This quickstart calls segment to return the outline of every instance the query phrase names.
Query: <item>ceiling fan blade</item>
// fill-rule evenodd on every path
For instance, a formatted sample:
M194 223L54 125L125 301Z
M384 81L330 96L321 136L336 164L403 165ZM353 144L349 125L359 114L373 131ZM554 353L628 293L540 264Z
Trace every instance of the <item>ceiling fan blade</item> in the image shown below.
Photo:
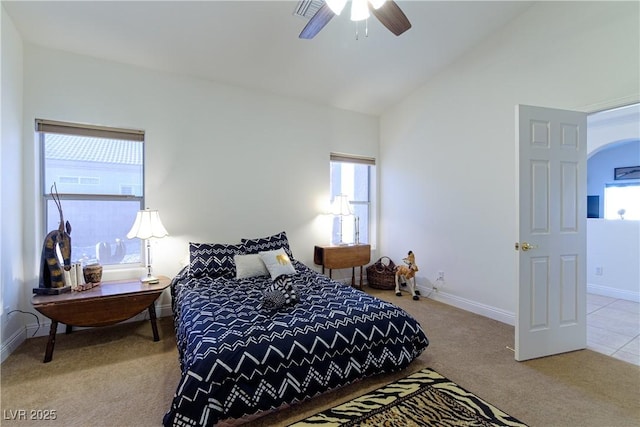
M307 39L311 39L317 35L322 29L335 15L326 3L324 3L313 16L309 21L300 34L298 38Z
M378 9L370 7L371 11L382 24L393 33L398 36L411 28L411 24L405 14L393 0L388 0Z

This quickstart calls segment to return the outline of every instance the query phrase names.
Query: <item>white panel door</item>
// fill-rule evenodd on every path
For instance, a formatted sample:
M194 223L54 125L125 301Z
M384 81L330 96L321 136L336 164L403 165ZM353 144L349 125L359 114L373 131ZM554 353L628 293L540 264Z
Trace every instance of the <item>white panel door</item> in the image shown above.
M519 361L586 348L586 113L518 105L516 117L518 131L519 163L519 241L515 244L519 253L519 277L518 308L516 319L515 358Z

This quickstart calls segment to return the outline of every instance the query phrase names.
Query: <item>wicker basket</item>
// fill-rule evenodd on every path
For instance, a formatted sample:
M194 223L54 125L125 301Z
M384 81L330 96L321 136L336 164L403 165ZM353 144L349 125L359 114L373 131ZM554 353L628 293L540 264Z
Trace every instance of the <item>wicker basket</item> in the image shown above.
M387 257L382 257L366 268L368 285L373 288L389 290L391 289L395 289L395 265L391 259Z

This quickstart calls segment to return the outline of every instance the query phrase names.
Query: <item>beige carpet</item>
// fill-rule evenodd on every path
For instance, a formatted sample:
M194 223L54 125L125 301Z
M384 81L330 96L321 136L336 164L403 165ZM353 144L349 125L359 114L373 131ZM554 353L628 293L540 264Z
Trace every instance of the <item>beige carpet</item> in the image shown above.
M364 288L369 292L402 306L421 322L431 342L426 351L404 371L371 378L255 420L250 424L258 426L286 425L373 390L427 366L530 426L635 426L640 424L640 367L585 350L522 363L516 362L507 346L513 347L514 335L513 327L427 299L413 301L407 296L397 298L393 292ZM65 426L159 426L169 405L179 378L179 368L171 319L164 318L159 322L161 342L153 342L149 322L137 322L75 332L71 335L59 334L52 363L42 364L47 337L29 339L0 366L2 426L58 425ZM46 424L40 421L6 419L19 410L46 410L55 411L57 421Z

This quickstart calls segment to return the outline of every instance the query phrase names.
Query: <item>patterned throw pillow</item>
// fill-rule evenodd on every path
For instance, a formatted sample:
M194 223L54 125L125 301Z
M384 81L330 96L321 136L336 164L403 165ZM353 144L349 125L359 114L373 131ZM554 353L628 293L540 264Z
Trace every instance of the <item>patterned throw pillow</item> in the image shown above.
M255 254L261 252L269 251L283 248L291 260L295 259L290 248L286 232L283 232L266 237L251 239L242 239L241 241L244 248L244 254Z
M299 300L299 294L290 276L286 275L280 275L263 293L262 308L269 310L276 310L295 305Z
M235 270L234 255L242 253L242 245L223 244L197 243L190 242L189 246L190 260L190 275L193 277L207 276L213 278L221 277L228 278L235 278Z

